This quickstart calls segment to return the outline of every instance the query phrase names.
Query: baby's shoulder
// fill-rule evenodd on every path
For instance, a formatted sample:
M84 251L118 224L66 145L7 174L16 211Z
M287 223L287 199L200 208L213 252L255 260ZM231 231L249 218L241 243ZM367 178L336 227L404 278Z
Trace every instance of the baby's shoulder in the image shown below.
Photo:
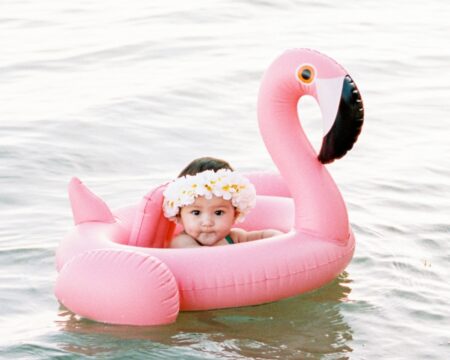
M181 233L172 239L170 245L171 248L180 248L193 247L197 247L198 245L192 237L184 233Z

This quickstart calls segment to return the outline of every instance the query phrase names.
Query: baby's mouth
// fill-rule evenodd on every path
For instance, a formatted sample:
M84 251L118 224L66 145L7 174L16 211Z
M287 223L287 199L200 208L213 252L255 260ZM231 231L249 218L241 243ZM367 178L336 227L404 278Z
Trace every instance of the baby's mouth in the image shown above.
M211 231L209 232L201 232L198 237L199 240L203 242L209 242L214 241L216 240L216 236L215 232Z

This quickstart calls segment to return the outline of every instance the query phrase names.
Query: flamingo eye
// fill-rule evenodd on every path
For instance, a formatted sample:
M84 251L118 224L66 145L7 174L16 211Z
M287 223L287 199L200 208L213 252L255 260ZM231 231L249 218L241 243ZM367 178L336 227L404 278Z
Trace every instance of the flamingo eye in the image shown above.
M310 84L314 82L316 74L316 72L313 66L311 65L302 65L297 68L296 74L297 80L301 83L309 85Z

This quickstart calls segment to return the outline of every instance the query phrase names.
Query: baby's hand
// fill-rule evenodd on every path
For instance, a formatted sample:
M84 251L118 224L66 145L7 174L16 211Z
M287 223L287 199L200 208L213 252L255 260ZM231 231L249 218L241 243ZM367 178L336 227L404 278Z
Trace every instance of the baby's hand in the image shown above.
M250 231L248 232L242 229L239 229L235 228L237 229L232 229L232 233L231 234L234 242L237 243L259 240L279 235L283 234L281 231L273 229L260 230L254 231Z
M267 238L283 234L284 233L278 230L272 229L268 229L263 231L263 237L261 238Z

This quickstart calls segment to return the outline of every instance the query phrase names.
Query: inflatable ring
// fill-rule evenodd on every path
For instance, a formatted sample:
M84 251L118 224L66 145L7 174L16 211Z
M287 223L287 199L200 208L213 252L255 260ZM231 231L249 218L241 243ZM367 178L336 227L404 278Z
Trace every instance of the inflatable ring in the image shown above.
M163 217L161 207L164 184L152 190L140 203L112 212L105 203L76 178L70 182L69 191L75 226L60 243L56 254L58 274L55 291L57 299L70 310L84 317L107 323L137 325L167 324L175 321L180 310L203 310L260 304L293 296L318 288L331 281L343 271L353 256L355 241L349 223L345 204L337 187L324 165L344 155L353 145L361 130L364 115L361 97L355 84L346 71L332 59L315 51L306 49L293 49L286 52L273 62L263 77L258 100L258 116L261 135L280 174L257 173L249 175L256 188L258 196L256 207L241 226L247 229L278 228L286 233L272 238L229 246L176 249L166 249L174 230L174 225ZM299 122L297 111L298 100L305 95L314 96L322 112L325 136L318 156L310 144Z

